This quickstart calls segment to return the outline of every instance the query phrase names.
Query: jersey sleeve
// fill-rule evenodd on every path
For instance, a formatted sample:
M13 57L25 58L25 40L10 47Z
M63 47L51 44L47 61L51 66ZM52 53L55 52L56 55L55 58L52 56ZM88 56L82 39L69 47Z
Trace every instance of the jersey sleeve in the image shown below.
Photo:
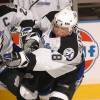
M50 71L58 69L64 66L65 64L61 62L57 62L57 61L52 59L53 54L52 53L50 49L42 48L40 48L38 49L33 52L32 52L36 57L36 64L33 70L34 71L48 71L49 70Z
M25 9L29 9L32 3L32 0L14 0L13 3L14 5L18 7L19 6ZM34 0L33 1L34 3Z
M20 21L27 20L33 20L34 22L34 18L32 12L29 10L24 9L20 7L17 7L16 20L20 23L22 22Z
M54 17L54 15L59 11L52 11L50 12L43 17L41 18L40 25L40 29L44 32L46 32L51 26L51 22L53 21Z

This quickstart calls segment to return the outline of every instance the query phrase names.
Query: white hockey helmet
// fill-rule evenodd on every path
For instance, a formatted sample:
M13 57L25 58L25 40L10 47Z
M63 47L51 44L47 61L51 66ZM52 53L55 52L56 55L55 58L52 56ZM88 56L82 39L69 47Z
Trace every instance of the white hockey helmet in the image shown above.
M69 28L69 31L73 29L72 28L76 26L78 21L77 12L75 11L70 10L65 8L65 9L62 10L55 15L54 20L54 24L58 24L57 25L62 27Z

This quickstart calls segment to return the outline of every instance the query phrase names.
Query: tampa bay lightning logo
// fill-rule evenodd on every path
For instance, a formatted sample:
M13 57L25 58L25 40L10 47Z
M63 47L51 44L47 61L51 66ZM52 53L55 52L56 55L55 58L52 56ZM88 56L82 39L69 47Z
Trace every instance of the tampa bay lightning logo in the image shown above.
M63 53L63 55L67 58L65 59L69 61L72 60L74 57L74 53L75 53L73 49L74 48L66 48Z

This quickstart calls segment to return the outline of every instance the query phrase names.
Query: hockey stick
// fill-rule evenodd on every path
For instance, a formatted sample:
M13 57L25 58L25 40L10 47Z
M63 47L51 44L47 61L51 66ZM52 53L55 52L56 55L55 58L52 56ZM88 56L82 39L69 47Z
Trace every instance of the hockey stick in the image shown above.
M32 4L30 5L29 10L36 4L39 0L37 0Z

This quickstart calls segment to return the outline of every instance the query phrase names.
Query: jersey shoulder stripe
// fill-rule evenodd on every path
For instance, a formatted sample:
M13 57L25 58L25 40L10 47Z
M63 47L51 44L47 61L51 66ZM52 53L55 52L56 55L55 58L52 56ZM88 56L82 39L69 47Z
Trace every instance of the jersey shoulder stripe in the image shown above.
M50 12L43 17L45 17L46 16L50 22L54 19L55 14L59 12L57 11L52 11Z
M17 12L17 9L13 8L11 8L5 5L1 5L0 8L0 17L1 17L6 14L12 12Z

